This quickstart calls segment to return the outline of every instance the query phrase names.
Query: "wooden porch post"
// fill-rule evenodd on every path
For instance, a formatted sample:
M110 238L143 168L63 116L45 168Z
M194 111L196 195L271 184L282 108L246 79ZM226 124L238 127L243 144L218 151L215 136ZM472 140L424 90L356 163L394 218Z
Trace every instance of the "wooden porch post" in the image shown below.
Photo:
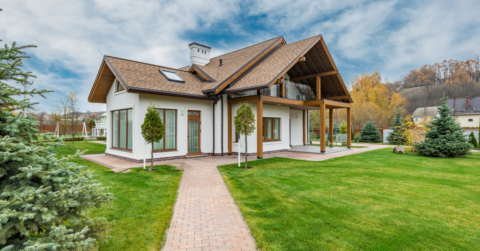
M263 101L258 99L257 104L257 151L257 159L263 159Z
M230 103L228 103L228 154L231 155L232 153L232 135L232 104Z
M303 129L302 132L303 130L303 145L306 145L306 128L305 130L306 124L306 110L303 110L303 118L302 122L303 121L302 125Z
M283 76L281 79L281 97L284 98L286 97L285 88L285 79Z
M316 91L317 96L317 100L318 100L322 99L321 94L321 78L322 77L318 76L316 78L316 85L317 93Z
M350 148L351 148L351 128L352 130L351 125L352 127L351 120L351 108L347 108L347 147Z
M325 105L322 101L322 104L320 104L320 123L321 127L320 132L321 133L320 137L321 153L325 153L326 149L325 128Z
M329 110L329 145L332 146L333 146L333 128L334 130L333 125L333 110L331 107Z

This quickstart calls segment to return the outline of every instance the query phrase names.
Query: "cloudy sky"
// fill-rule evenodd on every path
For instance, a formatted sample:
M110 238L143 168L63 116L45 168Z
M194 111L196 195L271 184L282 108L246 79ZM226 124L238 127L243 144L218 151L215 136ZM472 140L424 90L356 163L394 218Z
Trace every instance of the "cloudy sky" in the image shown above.
M38 77L34 82L35 87L54 90L46 100L40 100L39 110L49 111L67 94L69 89L78 93L80 110L100 111L105 109L105 105L88 103L87 98L104 54L173 67L181 67L189 64L188 44L192 42L203 43L212 46L212 57L281 35L288 43L322 33L344 79L348 82L358 75L375 69L391 82L410 70L447 59L466 60L480 54L480 0L449 1L441 0L411 1L372 1L354 0L350 1L328 0L317 1L305 0L261 0L257 1L245 0L218 1L182 0L155 1L143 0L41 0L0 0L0 35L1 43L35 44L39 48L27 50L32 58L25 60L25 66Z

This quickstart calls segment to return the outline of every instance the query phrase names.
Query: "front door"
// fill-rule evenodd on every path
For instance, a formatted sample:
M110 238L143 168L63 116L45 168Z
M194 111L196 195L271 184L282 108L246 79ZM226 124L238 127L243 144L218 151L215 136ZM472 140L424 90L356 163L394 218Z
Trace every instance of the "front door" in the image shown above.
M188 155L197 155L201 153L200 144L201 121L200 118L200 111L190 111L189 109L188 114Z

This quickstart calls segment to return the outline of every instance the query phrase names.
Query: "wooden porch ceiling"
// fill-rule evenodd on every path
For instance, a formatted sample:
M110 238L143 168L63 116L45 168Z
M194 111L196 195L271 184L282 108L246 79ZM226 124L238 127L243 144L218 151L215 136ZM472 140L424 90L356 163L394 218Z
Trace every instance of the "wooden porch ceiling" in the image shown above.
M296 110L319 110L321 104L325 104L327 109L333 109L350 108L351 104L349 103L341 102L325 99L309 101L304 101L292 100L283 98L267 96L263 95L262 96L257 95L253 96L244 97L236 98L229 98L227 103L231 104L235 103L256 102L260 100L260 96L264 104L286 106Z
M332 58L322 38L318 43L313 46L305 55L305 60L297 62L287 73L290 77L291 81L298 82L310 86L313 90L317 90L315 77L319 76L321 80L321 90L322 96L326 99L333 99L340 100L343 102L353 103Z

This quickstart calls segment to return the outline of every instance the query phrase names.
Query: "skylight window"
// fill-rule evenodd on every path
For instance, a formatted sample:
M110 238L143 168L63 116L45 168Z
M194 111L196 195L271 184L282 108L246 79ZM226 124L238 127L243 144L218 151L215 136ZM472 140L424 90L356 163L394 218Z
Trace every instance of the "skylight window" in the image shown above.
M161 69L159 69L160 73L162 73L169 81L179 83L185 83L185 81L176 73L175 72Z

